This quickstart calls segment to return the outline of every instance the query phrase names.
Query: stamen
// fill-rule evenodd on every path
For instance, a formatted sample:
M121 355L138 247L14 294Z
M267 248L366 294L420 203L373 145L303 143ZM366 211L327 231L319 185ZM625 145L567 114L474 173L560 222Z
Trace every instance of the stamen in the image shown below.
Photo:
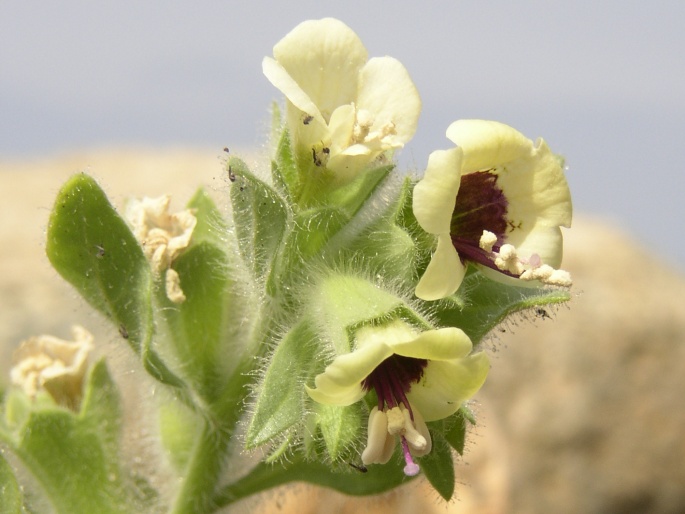
M493 247L497 242L497 236L493 233L489 231L484 230L479 241L479 247L486 252L490 253L493 249Z
M404 457L406 464L403 470L406 476L414 476L418 474L420 470L419 466L413 461L408 445L407 441L403 435L401 441L403 452Z

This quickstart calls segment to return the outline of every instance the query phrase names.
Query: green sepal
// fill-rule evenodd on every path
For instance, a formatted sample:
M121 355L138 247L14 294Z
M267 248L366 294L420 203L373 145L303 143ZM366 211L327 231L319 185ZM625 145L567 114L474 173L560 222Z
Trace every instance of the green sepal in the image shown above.
M458 411L453 415L447 418L440 420L431 422L428 424L433 434L439 434L459 455L463 455L465 445L467 426L476 424L473 413L463 404Z
M395 167L393 163L362 171L355 179L344 185L322 193L316 200L319 205L324 205L335 206L344 210L350 217L357 213L382 182Z
M272 180L275 185L282 190L285 196L290 200L299 186L299 175L296 162L292 151L290 135L287 128L283 128L280 133L280 137L275 150L275 155L271 163Z
M288 246L291 252L299 254L302 259L308 259L318 254L321 249L336 232L342 228L349 219L345 213L340 209L336 207L323 207L305 210L300 212L295 216L295 226L292 232L291 239Z
M413 288L417 280L416 266L425 266L430 258L430 250L424 250L425 242L417 246L417 240L425 238L425 234L415 221L411 207L412 181L408 177L401 181L387 179L375 194L384 201L375 202L371 198L367 203L347 224L332 237L323 251L330 255L348 256L352 254L363 258L365 267L375 274L393 278L394 283L403 282L407 288Z
M206 240L189 246L174 262L172 267L178 274L186 300L178 304L169 301L162 286L157 292L161 307L160 313L166 322L168 329L160 334L173 345L175 356L182 365L183 375L188 384L196 390L205 401L211 404L219 398L240 357L240 347L231 344L240 339L240 329L247 324L240 324L246 301L245 295L239 294L245 289L233 280L227 255L221 249Z
M321 432L328 456L332 461L336 461L346 456L350 458L356 444L366 425L360 402L347 406L338 406L326 405L313 402L316 418L316 422Z
M492 280L470 267L468 272L459 290L452 296L430 304L435 308L435 315L441 325L460 327L471 339L475 348L487 334L512 314L527 310L533 310L548 305L557 305L569 301L571 297L570 292L565 289L521 287L503 284Z
M304 267L311 264L313 258L318 265L322 259L335 258L336 254L330 254L322 249L334 234L344 226L349 219L340 209L333 207L322 207L304 210L294 214L292 228L287 234L283 245L283 249L276 272L270 278L274 281L279 281L278 285L272 283L270 290L281 288L287 291L293 284L301 279Z
M249 170L244 162L236 158L231 158L229 164L235 176L235 182L231 185L230 196L233 209L233 216L239 248L242 256L257 280L263 280L267 278L270 272L290 216L289 212L280 195L268 185L255 177Z
M435 432L431 432L432 436L432 451L420 459L420 466L425 476L436 491L447 501L451 500L455 487L455 478L453 456L450 445L445 440L440 433Z
M111 378L104 362L100 361L90 369L85 387L84 397L80 412L76 413L59 407L37 409L31 412L24 425L15 433L13 438L2 438L19 458L40 484L55 511L60 514L120 513L148 511L156 499L156 493L142 478L135 476L123 467L119 459L119 440L122 417L119 392Z
M197 222L190 245L174 262L172 267L179 275L181 286L186 298L182 303L173 303L167 298L164 284L158 284L156 289L160 315L166 322L166 326L158 325L161 339L171 342L177 361L182 362L183 375L207 404L213 404L225 395L229 383L240 364L242 355L252 350L246 346L254 323L244 321L257 309L250 295L251 287L249 274L235 260L232 250L234 241L229 239L229 232L219 210L206 192L200 189L188 204L188 208L194 209Z
M16 478L10 465L0 453L0 514L22 514L24 502L22 493Z
M32 411L55 407L56 403L50 394L43 390L39 390L34 398L30 398L19 389L10 389L7 393L4 399L4 426L10 431L15 430L25 424L29 417Z
M152 307L152 272L140 246L126 223L118 214L96 182L86 174L77 174L68 180L59 193L49 220L47 235L46 253L53 266L63 278L73 285L86 301L109 319L141 358L147 371L160 381L175 386L183 385L181 380L173 374L155 352L150 348L153 332Z
M192 234L191 245L203 242L208 242L220 247L224 247L227 245L226 236L228 229L227 225L220 211L210 196L203 188L199 188L188 203L186 208L193 209L197 222Z
M329 276L321 277L312 289L305 294L309 303L307 308L309 316L317 321L321 334L321 339L332 343L337 355L348 353L352 350L351 345L354 331L362 326L378 324L396 319L402 319L415 326L424 329L431 328L425 319L405 303L404 299L389 290L383 288L369 280L344 273L331 272Z
M246 448L253 448L272 441L295 425L304 421L307 396L304 385L312 374L317 356L316 347L317 337L309 323L305 320L292 329L279 341L266 369L261 371L263 379L256 391L252 417L249 424L246 436Z
M282 131L284 130L282 115L280 105L276 100L271 103L271 121L269 138L269 142L272 156L275 154L275 150L279 143Z
M387 207L383 204L384 210L371 219L375 220L367 226L353 239L346 234L349 240L343 244L360 255L365 255L365 261L372 270L385 276L391 276L411 286L415 284L415 271L417 256L417 247L414 239L415 233L414 227L406 219L407 205L411 203L412 185L410 179L406 178L399 187L393 185L384 189L384 194L387 198ZM350 225L362 225L355 219ZM362 219L370 219L367 213ZM342 242L336 241L338 245Z
M444 429L443 434L446 441L457 451L459 455L463 455L465 445L467 422L475 425L475 421L472 416L467 417L466 408L462 406L454 416L444 420Z

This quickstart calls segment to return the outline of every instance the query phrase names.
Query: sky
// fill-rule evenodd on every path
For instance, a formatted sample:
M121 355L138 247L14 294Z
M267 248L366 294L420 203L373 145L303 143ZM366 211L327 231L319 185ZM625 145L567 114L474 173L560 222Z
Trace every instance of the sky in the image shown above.
M0 159L34 158L99 147L170 147L233 148L257 148L265 143L269 104L281 96L261 74L261 60L286 33L304 19L338 17L358 33L372 56L392 55L404 63L424 100L417 134L399 155L402 167L422 171L431 150L452 147L444 134L449 123L460 118L492 119L507 123L533 139L542 136L554 151L565 156L575 212L604 219L637 238L654 253L681 270L685 270L685 244L682 221L674 215L685 191L681 153L685 145L685 2L678 0L641 2L582 0L572 1L432 1L385 0L264 2L152 0L35 2L0 1Z

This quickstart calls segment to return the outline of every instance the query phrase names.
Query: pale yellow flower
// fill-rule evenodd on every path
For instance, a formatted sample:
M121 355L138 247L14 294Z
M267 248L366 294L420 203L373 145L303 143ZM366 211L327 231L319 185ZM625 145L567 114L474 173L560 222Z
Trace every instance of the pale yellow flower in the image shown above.
M67 341L48 335L36 336L22 342L19 348L15 351L13 360L14 364L10 373L12 383L22 388L25 394L34 400L39 391L46 390L57 403L75 409L81 401L83 381L88 365L88 357L93 348L93 337L87 330L80 326L74 326L72 330L74 341Z
M188 209L173 214L169 213L170 196L166 195L158 198L145 197L141 200L132 199L127 203L125 215L132 227L133 233L141 245L145 254L149 261L154 272L159 275L165 273L165 285L168 298L175 303L182 303L186 299L181 288L179 275L176 271L170 268L175 259L189 246L197 220L192 209Z
M287 97L287 123L298 160L332 172L334 181L342 184L352 179L366 166L389 150L400 148L415 134L421 106L419 95L407 71L399 61L390 57L373 58L367 61L367 51L356 34L340 20L328 18L302 22L273 47L274 58L266 57L263 61L263 71L269 81Z
M369 418L367 447L362 454L363 464L386 463L393 454L397 436L400 440L407 465L405 472L410 475L418 473L418 467L412 460L412 456L422 456L431 451L431 438L425 422L442 419L455 413L461 405L478 391L484 382L489 369L489 362L485 353L470 354L473 345L464 332L456 328L445 328L421 332L403 321L397 320L386 325L362 327L355 334L355 347L353 352L337 356L323 373L315 377L315 388L307 388L308 395L319 403L343 406L360 401L370 389L374 389L378 398L378 406L372 409Z
M495 280L540 283L564 287L572 285L570 276L566 271L555 269L561 264L563 249L561 227L570 227L572 215L571 196L560 161L541 138L533 142L511 127L494 121L462 120L450 124L446 136L458 146L454 149L436 151L431 154L424 177L414 188L413 208L417 220L424 230L437 236L437 246L432 258L416 289L416 296L426 300L435 300L453 294L462 282L468 262L474 262L486 274Z

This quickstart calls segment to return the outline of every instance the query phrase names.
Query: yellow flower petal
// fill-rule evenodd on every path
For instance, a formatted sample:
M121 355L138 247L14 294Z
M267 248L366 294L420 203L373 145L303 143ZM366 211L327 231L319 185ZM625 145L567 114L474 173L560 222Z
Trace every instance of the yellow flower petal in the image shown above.
M499 272L505 270L516 275L535 268L542 263L554 268L561 264L563 248L560 226L570 227L572 208L570 192L560 161L550 150L543 140L539 139L535 144L513 128L499 122L480 120L459 120L448 126L447 135L461 152L456 179L447 170L455 164L445 164L443 156L436 152L430 156L425 176L414 188L414 212L418 222L427 232L438 236L437 249L424 275L417 286L415 295L425 300L436 300L452 294L463 278L464 268L458 268L460 280L456 282L454 266L447 260L457 254L457 249L452 256L446 247L453 234L452 219L459 187L452 182L482 170L496 176L496 184L506 200L506 212L502 219L492 221L506 224L507 229L496 235L507 245L513 245L517 254L504 265L497 264L504 259L490 248L480 247L485 253L481 260L471 257L488 277L503 282L536 287L540 285L537 279L532 282L530 273L521 281ZM457 248L462 251L459 245L480 244L476 241L456 239ZM561 285L564 281L548 282L553 285ZM486 262L493 262L492 269L486 267ZM490 231L490 226L483 226L483 230Z
M505 164L505 168L497 170L498 184L502 189L508 201L508 217L514 225L527 232L534 224L571 227L572 205L570 191L560 163L541 138L536 148L531 145L531 152L524 157Z
M449 360L462 358L468 355L472 349L472 343L468 336L460 329L453 327L440 328L442 329L425 331L411 340L398 342L390 341L387 343L394 353L400 355L419 359L436 360Z
M300 110L315 118L320 122L326 124L317 106L281 64L272 58L264 57L262 64L263 73L272 84L283 93L290 102Z
M357 35L341 21L329 18L321 20L311 20L298 25L274 47L274 59L266 58L263 62L263 70L268 79L287 96L287 124L299 166L314 166L328 170L328 187L335 188L351 181L361 172L387 151L402 147L415 133L421 106L419 95L404 66L391 57L374 58L367 62L367 52ZM318 159L314 153L322 147L328 148L326 159Z
M315 389L307 387L307 392L311 398L320 403L343 406L352 404L359 400L364 394L361 383L381 362L392 355L392 351L386 344L369 344L350 353L338 356L325 370L322 374L317 375L315 379Z
M368 54L360 39L348 26L336 19L328 18L320 20L311 20L301 23L274 46L273 53L275 58L312 101L327 121L334 110L340 105L352 103L357 96L357 75L367 60Z
M405 67L397 60L391 57L371 58L360 71L359 82L359 90L357 98L357 107L372 113L374 118L370 130L371 134L378 133L380 138L385 135L387 146L395 148L400 147L412 138L416 130L421 109L421 101L418 92Z
M463 403L474 395L484 383L489 371L489 361L485 353L479 352L468 357L460 359L441 361L430 360L424 371L424 375L421 381L408 392L407 397L412 406L418 410L426 421L432 421L445 418L456 412Z
M462 264L456 251L451 242L449 234L438 235L438 242L437 247L428 266L416 287L415 293L417 297L428 301L440 299L453 294L459 287L465 275L466 269Z
M518 131L504 124L495 121L477 120L459 120L452 123L446 131L447 138L463 149L464 157L462 164L462 170L475 171L495 167L507 162L527 156L532 152L532 142Z
M462 149L456 148L448 150L438 150L431 153L423 179L415 185L413 195L413 212L418 222L423 229L432 234L440 234L449 233L451 220L461 179Z

